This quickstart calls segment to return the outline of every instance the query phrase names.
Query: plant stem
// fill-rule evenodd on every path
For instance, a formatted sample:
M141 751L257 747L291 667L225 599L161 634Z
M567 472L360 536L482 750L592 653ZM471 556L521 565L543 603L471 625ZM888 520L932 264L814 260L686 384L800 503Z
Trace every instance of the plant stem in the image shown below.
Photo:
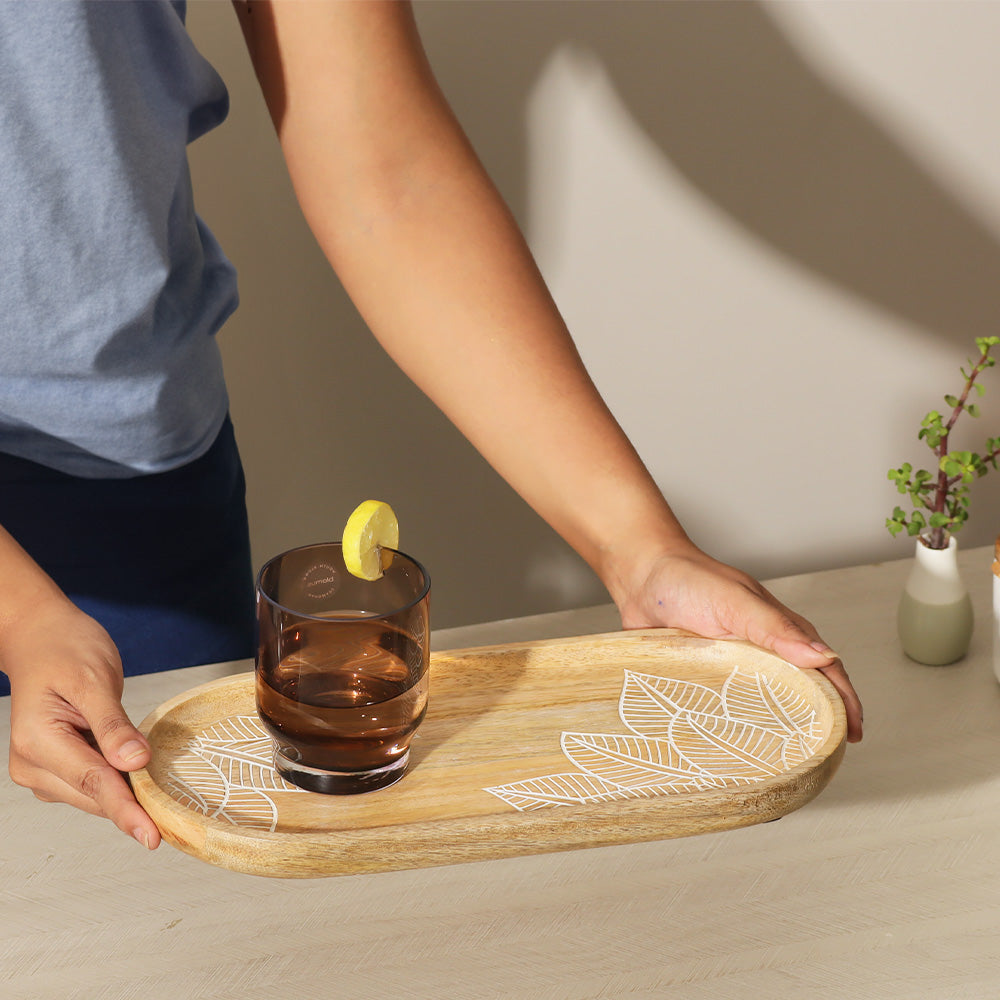
M937 446L933 451L939 463L933 513L944 513L950 487L949 478L940 465L941 461L948 453L948 444L950 431L965 408L965 404L977 376L985 369L988 356L988 350L983 350L979 359L968 376L961 395L951 413ZM934 549L948 548L948 532L943 525L931 529L927 546Z

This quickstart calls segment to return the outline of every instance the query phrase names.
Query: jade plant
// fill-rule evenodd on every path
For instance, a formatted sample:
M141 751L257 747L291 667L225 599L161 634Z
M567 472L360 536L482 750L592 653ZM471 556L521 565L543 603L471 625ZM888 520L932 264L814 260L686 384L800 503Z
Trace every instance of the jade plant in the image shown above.
M981 353L977 361L968 360L968 368L960 369L966 381L959 396L947 395L943 398L950 411L943 414L933 409L923 419L918 438L924 440L934 455L934 471L924 469L914 470L909 462L888 471L888 478L895 482L898 492L908 496L914 510L908 514L898 505L886 521L887 528L894 536L905 530L909 536L916 536L931 549L947 549L950 537L962 527L969 515L969 492L972 482L997 466L1000 455L1000 436L987 438L984 454L962 450L949 450L951 432L963 412L974 418L980 416L977 405L969 401L971 394L981 397L985 390L978 377L997 362L989 353L1000 341L1000 336L976 338L976 345Z

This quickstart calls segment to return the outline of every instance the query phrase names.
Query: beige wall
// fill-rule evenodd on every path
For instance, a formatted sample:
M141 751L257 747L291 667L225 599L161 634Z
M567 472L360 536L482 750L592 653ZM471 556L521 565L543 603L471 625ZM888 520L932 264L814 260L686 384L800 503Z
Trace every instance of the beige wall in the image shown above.
M417 4L424 40L443 85L485 162L517 214L596 381L696 540L715 554L764 576L909 555L909 542L890 539L882 524L897 497L884 475L889 465L926 460L915 435L924 412L955 388L974 336L1000 331L1000 80L995 57L1000 5L965 2L636 3L450 2ZM200 209L241 270L242 307L221 335L238 435L245 454L256 561L290 545L337 536L353 504L371 495L391 501L401 517L404 548L426 561L434 578L434 616L439 627L603 601L607 596L587 569L492 472L382 354L351 308L299 217L229 3L192 2L191 31L229 83L234 106L229 123L191 150ZM982 544L1000 531L1000 475L977 484L963 544ZM1000 432L1000 376L969 442Z

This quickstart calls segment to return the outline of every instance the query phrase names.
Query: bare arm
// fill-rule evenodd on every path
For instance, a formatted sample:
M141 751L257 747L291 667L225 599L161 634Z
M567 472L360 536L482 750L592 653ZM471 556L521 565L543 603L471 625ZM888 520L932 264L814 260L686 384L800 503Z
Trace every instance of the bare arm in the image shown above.
M487 176L433 78L408 5L380 0L280 3L235 3L301 207L314 234L370 328L393 358L512 485L594 568L619 606L625 626L672 624L713 635L739 635L769 647L801 666L825 669L846 697L854 737L860 733L860 706L846 676L811 626L781 606L749 577L712 560L691 543L590 379L515 222Z
M388 352L514 487L604 576L610 560L608 524L620 524L622 539L663 531L666 542L681 533L659 493L594 388L519 231L446 105L423 57L408 7L367 2L276 5L273 12L255 3L245 18L257 67L302 209L321 245L368 324Z

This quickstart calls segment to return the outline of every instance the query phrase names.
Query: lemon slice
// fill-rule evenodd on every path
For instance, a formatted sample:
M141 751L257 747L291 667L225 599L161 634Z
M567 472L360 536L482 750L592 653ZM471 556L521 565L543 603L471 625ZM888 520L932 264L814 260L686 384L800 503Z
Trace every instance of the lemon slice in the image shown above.
M366 500L356 508L347 521L342 538L343 555L346 568L353 576L370 581L379 579L392 561L393 553L387 550L397 548L399 537L398 521L391 507L382 501Z

